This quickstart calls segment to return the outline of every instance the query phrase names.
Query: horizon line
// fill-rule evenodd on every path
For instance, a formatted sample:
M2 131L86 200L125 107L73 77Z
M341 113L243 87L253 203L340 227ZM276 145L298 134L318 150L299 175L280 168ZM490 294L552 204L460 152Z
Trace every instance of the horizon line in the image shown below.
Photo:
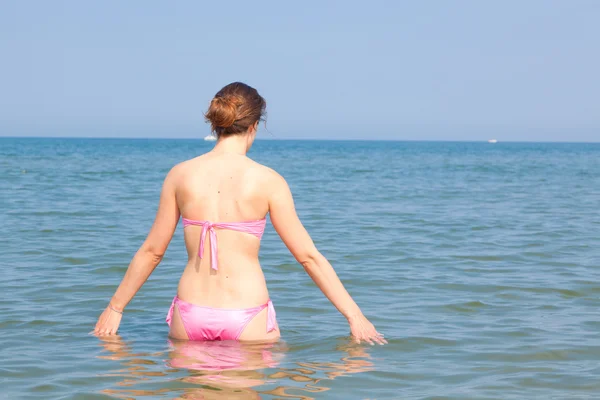
M436 142L459 143L487 143L491 144L512 143L537 143L560 144L600 144L600 141L566 141L561 140L549 141L521 140L510 140L504 141L497 139L497 143L488 143L489 139L476 140L472 139L388 139L384 138L360 139L362 138L352 139L324 138L256 138L257 141L310 141L333 142ZM70 139L109 140L181 140L204 141L204 137L125 137L103 136L4 136L0 135L0 140L5 139Z

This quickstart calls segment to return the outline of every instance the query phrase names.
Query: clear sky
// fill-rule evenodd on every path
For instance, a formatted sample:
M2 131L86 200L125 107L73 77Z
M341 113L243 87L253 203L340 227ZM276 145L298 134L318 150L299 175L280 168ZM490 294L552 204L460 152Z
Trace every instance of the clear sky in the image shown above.
M209 132L202 115L216 90L237 79L256 87L267 100L269 114L265 138L384 139L413 140L467 140L600 141L600 0L436 1L156 1L152 0L46 1L0 0L0 136L202 137Z

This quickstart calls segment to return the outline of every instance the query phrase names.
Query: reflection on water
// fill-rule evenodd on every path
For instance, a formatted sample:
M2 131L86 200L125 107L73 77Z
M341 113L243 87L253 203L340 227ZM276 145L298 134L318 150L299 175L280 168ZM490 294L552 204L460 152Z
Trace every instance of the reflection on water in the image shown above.
M224 386L232 388L248 388L263 385L265 381L264 374L257 372L262 369L277 367L284 355L286 350L285 345L281 343L243 343L231 341L221 342L170 341L169 359L167 363L171 368L185 369L189 371L190 375L182 380L191 383Z
M296 368L285 368L279 366L289 350L285 342L266 343L211 342L168 341L168 351L156 353L137 353L132 350L131 345L118 336L100 337L100 345L109 353L98 357L121 362L122 368L110 372L105 376L117 376L122 379L112 388L103 390L104 394L126 399L144 396L173 395L183 399L259 399L262 395L301 399L313 399L312 394L329 390L327 382L341 376L370 371L374 368L366 347L356 345L349 340L337 346L336 350L342 354L339 362L295 362ZM133 387L147 384L156 386L157 378L164 383L151 389L138 389ZM157 363L156 359L165 361L163 365ZM265 386L265 390L260 390L260 386Z
M296 382L304 383L304 387L279 385L274 389L259 392L261 393L281 397L303 399L314 399L308 394L313 393L323 392L328 390L327 381L346 375L370 371L373 369L373 363L369 361L370 357L365 347L354 344L348 339L344 344L337 346L336 350L342 352L341 362L296 362L298 368L287 369L282 368L275 372L269 375L269 378L277 380L278 384L286 378ZM306 394L297 394L298 391L306 392ZM324 374L327 379L319 377ZM322 375L317 373L322 371Z

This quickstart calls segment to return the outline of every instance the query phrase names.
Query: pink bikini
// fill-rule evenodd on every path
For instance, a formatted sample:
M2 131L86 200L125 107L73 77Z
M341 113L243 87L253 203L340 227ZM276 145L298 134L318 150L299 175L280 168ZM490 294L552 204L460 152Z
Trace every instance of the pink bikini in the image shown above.
M195 305L184 301L175 296L167 316L166 320L170 327L174 306L177 305L183 324L189 339L197 341L218 340L237 340L250 321L261 311L267 308L267 332L271 332L277 328L275 309L270 299L266 304L255 307L243 309L214 308ZM217 238L215 228L232 230L252 234L261 240L266 224L266 219L252 221L232 223L212 223L208 221L199 221L183 218L184 228L190 226L202 226L198 255L202 260L204 252L204 246L206 234L210 234L211 250L210 248L211 268L216 271L218 270L217 261Z

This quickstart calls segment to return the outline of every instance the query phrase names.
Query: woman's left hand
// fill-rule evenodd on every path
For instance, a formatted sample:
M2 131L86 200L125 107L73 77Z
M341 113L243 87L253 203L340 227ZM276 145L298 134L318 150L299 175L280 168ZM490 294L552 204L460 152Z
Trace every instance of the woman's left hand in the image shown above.
M382 334L379 333L368 319L361 314L349 318L348 320L350 327L352 335L357 344L362 342L360 341L364 341L372 345L376 343L382 345L387 343Z
M118 330L122 317L122 314L111 309L108 305L100 316L94 330L94 334L102 336L116 334Z

